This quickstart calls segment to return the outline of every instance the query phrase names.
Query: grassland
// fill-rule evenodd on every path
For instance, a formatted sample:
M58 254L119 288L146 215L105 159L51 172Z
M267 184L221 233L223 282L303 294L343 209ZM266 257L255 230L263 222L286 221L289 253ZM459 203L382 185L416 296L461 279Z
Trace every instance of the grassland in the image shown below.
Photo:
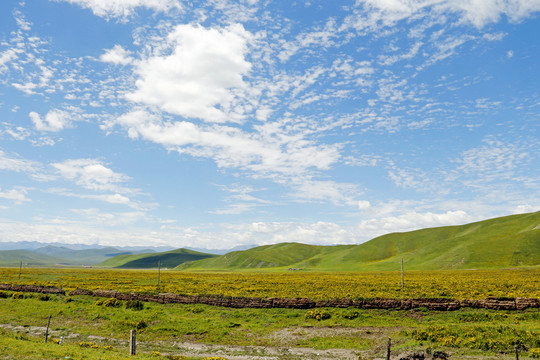
M500 270L465 270L409 271L405 272L405 287L401 290L401 276L399 271L373 272L304 272L298 271L288 272L270 271L248 272L195 272L161 271L159 288L157 284L158 270L132 270L33 268L23 269L20 281L18 277L19 268L0 268L0 277L3 282L13 284L33 284L57 286L69 291L77 287L92 290L100 289L127 292L131 291L152 293L161 292L168 292L195 295L204 294L257 297L305 297L317 300L331 298L414 298L419 297L430 298L481 299L492 296L529 297L540 298L540 268Z
M374 359L384 357L386 340L392 338L394 356L424 351L441 351L452 355L451 359L493 359L510 358L515 345L519 346L522 359L528 359L540 345L540 309L515 312L465 309L452 312L433 312L421 309L408 311L341 309L321 309L326 315L323 321L309 316L310 310L276 309L231 309L201 305L143 304L142 308L128 308L124 301L108 307L104 302L87 296L68 297L58 295L46 296L38 294L14 295L4 291L0 297L0 359L127 359L129 330L138 329L138 359L158 358L199 359L217 355L232 359L354 359ZM43 344L46 322L52 314L49 343ZM55 344L63 336L63 345Z

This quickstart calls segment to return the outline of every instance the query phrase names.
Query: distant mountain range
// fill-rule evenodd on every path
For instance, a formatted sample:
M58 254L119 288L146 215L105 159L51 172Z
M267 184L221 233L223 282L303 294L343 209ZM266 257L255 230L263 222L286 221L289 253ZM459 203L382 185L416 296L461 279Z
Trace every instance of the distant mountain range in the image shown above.
M0 266L18 266L21 261L27 266L42 266L65 265L73 266L88 265L116 268L157 268L158 264L164 268L175 268L179 270L248 270L265 269L330 271L397 270L402 258L408 269L446 269L503 268L522 266L540 266L540 211L491 219L464 225L431 228L408 232L383 235L360 245L347 245L325 246L289 243L244 248L221 255L212 254L207 250L179 249L159 252L154 249L101 247L95 248L72 249L66 246L48 245L29 249L0 251Z

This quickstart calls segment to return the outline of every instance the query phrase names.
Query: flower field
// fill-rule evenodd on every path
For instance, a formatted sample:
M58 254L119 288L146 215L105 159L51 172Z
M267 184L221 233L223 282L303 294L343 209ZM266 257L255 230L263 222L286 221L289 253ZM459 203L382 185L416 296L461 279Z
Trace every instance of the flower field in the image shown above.
M160 271L158 287L158 270L128 270L48 268L24 268L19 281L19 268L0 268L0 283L47 285L60 287L68 291L76 288L114 290L122 292L144 292L148 293L167 292L194 295L200 294L254 297L280 297L289 298L304 297L316 300L338 298L434 298L481 299L491 296L540 298L540 269L480 270L413 271L404 273L405 287L401 289L401 272L354 272L342 273L324 272L200 272Z

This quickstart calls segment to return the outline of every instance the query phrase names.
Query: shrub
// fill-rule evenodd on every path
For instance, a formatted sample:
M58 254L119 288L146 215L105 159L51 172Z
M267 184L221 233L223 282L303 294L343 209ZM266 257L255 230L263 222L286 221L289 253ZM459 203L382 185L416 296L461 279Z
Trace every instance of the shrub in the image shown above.
M38 297L39 300L42 301L47 301L51 300L51 296L47 294L40 294Z
M83 341L78 344L81 347L88 348L92 348L96 349L100 347L97 344L90 342Z
M130 300L126 302L125 307L127 309L129 309L139 311L144 309L144 304L142 301L136 300Z
M357 318L359 316L359 312L354 310L353 311L349 311L344 314L343 315L344 318L347 319L351 320Z
M530 357L535 358L540 358L540 348L531 348L529 351L529 353Z
M319 321L328 319L332 316L331 315L328 311L320 309L313 309L315 310L310 310L306 312L305 317L307 319L315 319Z
M122 306L122 301L115 298L110 298L100 302L102 303L96 302L96 305L102 305L106 307L118 307Z
M135 329L140 330L146 328L148 326L146 322L143 320L139 320L141 321L134 322L133 324L135 328Z
M0 291L0 298L8 298L9 296L9 294L3 291Z
M22 292L15 292L12 294L12 298L15 299L24 299L25 297L24 293Z

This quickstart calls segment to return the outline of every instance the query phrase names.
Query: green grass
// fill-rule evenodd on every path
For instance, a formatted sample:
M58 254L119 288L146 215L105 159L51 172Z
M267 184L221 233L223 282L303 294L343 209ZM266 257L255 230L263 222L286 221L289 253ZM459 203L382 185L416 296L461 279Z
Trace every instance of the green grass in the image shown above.
M150 268L158 268L158 262L165 268L173 268L187 261L191 261L215 257L217 255L210 254L184 249L171 250L173 251L153 253L146 253L133 255L129 254L115 256L97 265L102 267L125 268L139 269Z
M188 342L242 346L254 346L288 348L339 349L352 349L368 358L382 357L385 342L390 336L396 349L409 353L428 348L459 354L474 354L476 359L494 359L506 353L508 357L516 343L522 348L522 360L531 348L540 347L540 309L516 312L464 309L453 312L435 312L422 309L407 311L344 309L321 309L331 317L320 321L306 316L309 310L283 309L233 309L200 305L182 305L146 303L143 310L126 309L124 301L117 307L97 305L98 299L85 296L66 297L53 295L49 301L41 301L38 294L29 294L25 299L0 298L0 359L63 359L68 356L74 359L127 359L127 343L130 329L138 328L138 358L145 359L155 358L152 353L183 355L175 343ZM43 344L44 329L49 315L52 315L50 344ZM92 343L95 347L80 347L80 343ZM53 343L61 337L65 337L62 345Z
M325 271L365 271L394 270L403 258L408 270L463 269L485 269L540 265L540 212L491 219L465 225L432 228L402 233L395 233L381 236L360 245L318 246L293 243L285 243L258 247L244 251L232 252L222 256L181 264L178 269L206 270L275 269L281 270L290 268Z

